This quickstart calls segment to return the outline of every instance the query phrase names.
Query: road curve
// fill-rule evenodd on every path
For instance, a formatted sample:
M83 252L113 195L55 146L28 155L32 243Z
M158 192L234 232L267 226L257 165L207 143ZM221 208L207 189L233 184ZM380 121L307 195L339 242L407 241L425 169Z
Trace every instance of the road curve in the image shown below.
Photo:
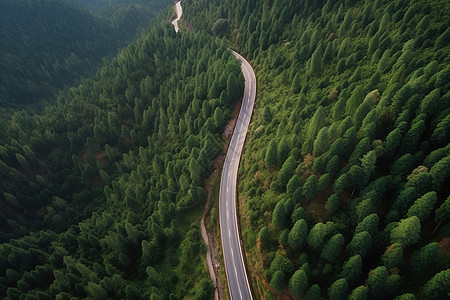
M239 233L236 204L237 188L236 190L238 168L245 139L253 110L256 94L256 79L255 74L250 64L240 55L233 51L233 54L242 62L241 67L245 80L245 88L241 108L230 143L224 164L221 180L219 202L220 224L223 253L228 284L231 299L253 299L245 267Z

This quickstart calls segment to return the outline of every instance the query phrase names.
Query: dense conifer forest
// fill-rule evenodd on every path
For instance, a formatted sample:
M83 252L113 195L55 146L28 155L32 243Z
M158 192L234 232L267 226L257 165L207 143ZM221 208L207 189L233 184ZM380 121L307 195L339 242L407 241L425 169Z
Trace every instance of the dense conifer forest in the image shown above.
M239 192L241 211L241 225L247 256L249 273L253 276L254 291L269 298L291 295L294 299L347 299L415 299L443 299L449 291L450 265L450 199L449 195L450 171L450 53L449 4L445 1L307 1L202 1L186 0L184 6L185 19L196 29L204 28L215 34L226 37L251 59L258 81L258 98L240 171Z
M0 62L0 105L12 107L22 104L28 104L47 100L59 89L67 85L75 85L81 78L95 74L96 69L101 66L103 57L116 55L119 48L123 47L133 40L142 29L147 27L150 22L162 8L166 8L170 1L166 0L156 1L118 1L110 2L99 0L86 1L80 0L51 0L45 1L23 0L2 0L0 4L0 41L0 54L2 58Z
M450 5L444 0L413 1L405 0L183 0L183 20L178 34L168 21L173 14L172 6L162 11L151 26L112 59L104 59L99 69L97 60L125 41L125 36L142 28L142 22L127 21L131 15L146 21L147 9L166 7L167 2L131 0L3 1L11 7L53 5L32 30L43 30L43 37L58 34L61 47L48 43L48 50L29 52L45 39L19 41L15 32L2 28L0 54L7 45L19 59L2 59L0 126L0 295L12 299L61 299L80 298L109 299L212 299L214 288L205 266L205 247L199 235L199 222L205 198L205 179L212 173L212 160L224 150L224 142L219 138L237 100L241 97L244 84L239 64L228 48L233 48L247 57L255 70L259 92L239 171L238 188L240 227L254 299L444 299L450 290ZM40 109L9 107L38 98L44 99ZM64 90L59 89L93 70L97 73ZM66 6L64 19L57 12ZM85 58L76 51L89 51ZM17 18L26 18L25 13L16 13ZM50 17L52 26L44 25Z

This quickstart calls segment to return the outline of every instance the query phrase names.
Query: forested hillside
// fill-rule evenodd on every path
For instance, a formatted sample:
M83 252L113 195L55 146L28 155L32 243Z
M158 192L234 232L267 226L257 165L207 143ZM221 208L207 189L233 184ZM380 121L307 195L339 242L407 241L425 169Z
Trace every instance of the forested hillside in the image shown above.
M239 64L227 47L234 48L251 60L258 82L258 96L239 172L239 217L247 265L255 299L444 299L450 289L450 89L450 6L446 0L408 1L298 0L183 0L183 21L177 35L168 21L172 11L163 11L156 23L110 61L106 59L93 77L81 80L81 84L57 93L54 101L43 101L43 109L0 109L0 298L68 299L72 297L107 299L211 299L213 287L204 264L205 251L198 226L205 194L204 181L212 171L211 160L224 150L219 136L237 99L242 95L243 81ZM0 104L10 106L40 98L47 100L58 89L95 69L96 61L118 45L125 32L138 25L129 15L144 20L144 5L157 1L85 0L3 1L0 5L1 56ZM108 19L112 6L117 16Z
M181 299L185 297L196 299L210 299L213 287L203 263L204 253L198 226L205 194L202 181L210 174L212 159L224 150L219 136L237 98L241 97L244 83L239 63L227 48L225 41L212 38L205 32L176 34L165 12L153 27L126 48L110 63L106 63L93 78L83 80L82 84L59 94L55 105L47 105L43 114L34 114L30 111L17 111L11 116L2 110L0 132L0 214L1 230L0 261L0 297L10 298L67 299L71 297L103 299Z
M139 5L121 5L107 6L110 18L103 17L82 7L80 3L72 3L68 0L33 1L29 0L3 0L0 4L0 38L2 42L0 46L0 54L2 58L0 65L0 105L13 107L19 104L34 103L44 99L48 100L57 90L68 84L74 84L84 76L93 75L102 62L104 56L111 57L117 53L118 49L128 44L142 28L147 28L150 21L161 8L166 8L170 1L152 1Z
M250 58L258 79L258 98L239 175L241 224L249 271L253 279L254 291L269 299L290 296L296 299L347 299L391 299L398 296L402 299L444 299L449 290L450 262L450 199L449 195L450 155L450 52L449 1L263 1L227 1L185 0L183 4L184 19L196 30L204 29L229 39L232 44Z
M167 0L70 0L74 3L77 3L88 9L89 11L107 21L112 26L113 26L118 36L124 45L128 43L134 36L134 32L138 33L143 29L148 28L150 21L157 16L161 9L165 8L174 1Z

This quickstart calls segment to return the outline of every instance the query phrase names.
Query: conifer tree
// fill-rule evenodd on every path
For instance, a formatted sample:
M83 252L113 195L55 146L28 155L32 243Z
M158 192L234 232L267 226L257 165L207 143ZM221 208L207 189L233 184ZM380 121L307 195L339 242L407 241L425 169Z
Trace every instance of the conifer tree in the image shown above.
M324 108L320 105L314 114L309 124L307 135L309 138L314 139L319 131L326 123L325 117L326 117Z
M330 263L334 262L339 256L343 248L345 242L343 235L339 233L335 235L324 245L320 256Z
M301 297L305 292L308 287L308 278L306 273L302 270L297 270L292 276L289 282L289 290L293 296L297 299L300 299Z
M300 219L295 223L288 236L288 243L291 248L295 251L300 250L303 246L306 240L308 231L307 224L305 220L304 219Z
M265 162L268 167L275 166L277 163L278 150L277 143L273 140L271 140L266 151L265 160Z
M343 268L341 275L348 281L346 282L352 282L358 278L362 273L362 260L361 256L357 254L351 257L344 263Z
M407 217L417 216L421 222L422 222L426 221L433 210L437 200L437 195L435 191L434 191L424 194L423 196L416 200L414 204L409 208L407 213Z
M433 242L426 245L420 249L414 252L411 258L411 267L414 272L422 274L426 272L434 267L438 259L439 255L439 245L437 242Z
M403 248L401 244L399 243L395 243L389 246L388 246L386 250L381 258L386 268L391 268L399 265L403 260Z
M419 240L421 227L420 221L417 216L412 216L408 218L401 220L395 228L391 231L390 235L392 243L400 243L404 246L414 245Z
M347 282L344 278L339 278L341 279L338 279L332 284L328 290L328 296L330 300L343 300L347 298L349 291L349 286Z

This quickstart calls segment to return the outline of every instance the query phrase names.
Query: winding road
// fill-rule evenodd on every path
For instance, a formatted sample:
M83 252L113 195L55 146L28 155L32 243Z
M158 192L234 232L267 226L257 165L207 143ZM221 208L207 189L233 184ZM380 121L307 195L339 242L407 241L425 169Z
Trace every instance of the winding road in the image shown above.
M243 99L240 111L232 137L229 146L223 168L220 187L219 205L221 237L227 280L231 299L253 299L246 271L245 266L239 233L236 203L237 187L237 173L245 139L253 110L256 94L256 79L255 74L250 64L240 55L233 51L233 54L242 62L241 67L245 80L245 86Z
M245 80L245 85L243 99L240 111L228 149L223 168L221 179L219 201L220 225L224 260L227 279L231 300L238 299L253 300L245 266L239 232L236 203L237 187L237 174L240 160L253 109L256 96L256 79L255 74L250 64L237 52L233 51L234 56L241 61L241 67ZM176 18L171 21L174 26L175 31L178 32L178 21L181 17L182 13L181 0L175 3ZM208 249L207 260L211 277L215 282L215 277L212 265L212 260ZM204 223L203 217L201 223L202 235L207 245L209 244Z

